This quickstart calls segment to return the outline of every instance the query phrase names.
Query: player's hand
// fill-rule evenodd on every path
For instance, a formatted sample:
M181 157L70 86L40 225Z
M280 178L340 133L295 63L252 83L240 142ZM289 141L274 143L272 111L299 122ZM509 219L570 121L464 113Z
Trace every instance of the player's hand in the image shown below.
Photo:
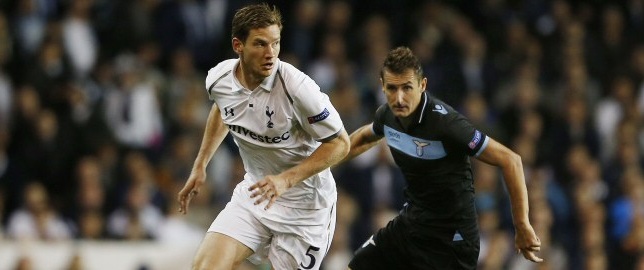
M516 226L515 243L515 248L519 254L519 252L528 260L539 263L544 260L536 255L540 250L541 246L540 239L536 235L531 225L528 224L524 226Z
M192 198L198 195L200 188L205 182L206 178L206 174L205 170L193 170L191 174L186 182L184 186L178 194L178 200L180 204L179 212L185 215L187 213L190 202Z
M278 197L282 194L290 187L286 179L277 176L271 175L266 176L260 181L251 186L248 190L252 192L251 198L257 198L255 202L256 205L268 200L268 205L264 208L266 209L270 208Z

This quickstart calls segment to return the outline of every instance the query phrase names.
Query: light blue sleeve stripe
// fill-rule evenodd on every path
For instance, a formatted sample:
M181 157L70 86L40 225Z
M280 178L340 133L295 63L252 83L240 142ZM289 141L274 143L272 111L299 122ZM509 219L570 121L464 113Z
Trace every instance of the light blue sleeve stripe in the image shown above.
M479 150L475 155L475 157L478 157L486 148L489 142L489 138L490 139L487 135L484 140L483 144Z

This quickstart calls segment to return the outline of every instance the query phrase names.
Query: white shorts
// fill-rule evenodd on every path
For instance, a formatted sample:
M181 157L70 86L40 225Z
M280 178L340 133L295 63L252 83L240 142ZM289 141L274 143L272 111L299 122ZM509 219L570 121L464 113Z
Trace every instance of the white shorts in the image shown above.
M252 183L248 181L241 181L234 190L231 200L215 219L207 232L216 232L232 237L252 249L255 253L247 259L256 264L264 262L267 258L274 269L319 269L322 261L330 246L335 227L336 218L335 203L330 208L320 209L297 209L274 204L267 210L263 210L267 203L266 201L258 205L254 205L255 198L250 198L251 192L247 191Z

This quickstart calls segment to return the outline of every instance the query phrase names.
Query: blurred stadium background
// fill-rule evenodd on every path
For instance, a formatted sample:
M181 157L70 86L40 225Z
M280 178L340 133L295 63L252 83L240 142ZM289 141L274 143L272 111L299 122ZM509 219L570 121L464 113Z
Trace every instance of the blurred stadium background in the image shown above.
M309 74L331 98L350 132L370 120L377 106L383 103L377 74L388 50L398 45L409 45L422 60L430 93L449 103L487 133L522 155L530 198L531 220L543 243L541 255L547 261L535 266L514 254L512 225L508 201L499 171L489 166L474 162L477 207L480 215L481 239L480 269L644 269L644 184L642 155L644 148L644 0L586 1L540 0L400 0L396 1L376 0L285 0L268 2L279 6L285 18L281 57ZM1 0L0 5L0 269L187 269L193 254L210 222L229 199L231 188L242 178L243 168L229 137L210 164L208 186L192 204L188 216L177 215L176 194L188 175L199 146L210 103L203 88L207 70L223 59L234 57L230 45L230 17L236 9L252 1L202 0ZM324 262L324 270L344 269L354 250L374 231L393 217L402 204L403 179L383 146L334 170L339 190L338 224L333 245ZM244 269L260 269L245 264Z

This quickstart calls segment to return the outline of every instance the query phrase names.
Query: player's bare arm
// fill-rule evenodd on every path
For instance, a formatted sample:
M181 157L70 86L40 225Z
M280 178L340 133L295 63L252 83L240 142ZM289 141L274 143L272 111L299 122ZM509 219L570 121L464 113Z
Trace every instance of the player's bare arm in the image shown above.
M487 147L481 154L478 159L488 164L500 167L502 170L504 179L510 196L513 220L516 232L515 239L515 248L527 259L534 262L539 262L544 261L535 254L540 251L541 243L529 221L529 214L528 197L522 165L521 157L509 149L491 138Z
M178 194L178 198L180 205L179 213L187 214L188 207L191 199L199 193L200 188L206 180L206 167L217 149L226 136L228 131L223 122L220 111L215 102L213 105L209 114L200 149L196 158L190 175L183 188Z
M289 188L306 179L338 163L346 156L349 151L350 145L349 137L344 128L337 137L327 142L323 142L312 154L301 163L277 175L269 175L249 188L249 191L253 191L251 198L257 198L254 204L259 204L267 200L269 201L265 209L270 208L277 198Z
M376 145L383 137L377 136L373 131L373 123L370 123L361 127L355 131L350 135L350 145L351 145L349 153L346 156L339 164L352 159L370 149Z

